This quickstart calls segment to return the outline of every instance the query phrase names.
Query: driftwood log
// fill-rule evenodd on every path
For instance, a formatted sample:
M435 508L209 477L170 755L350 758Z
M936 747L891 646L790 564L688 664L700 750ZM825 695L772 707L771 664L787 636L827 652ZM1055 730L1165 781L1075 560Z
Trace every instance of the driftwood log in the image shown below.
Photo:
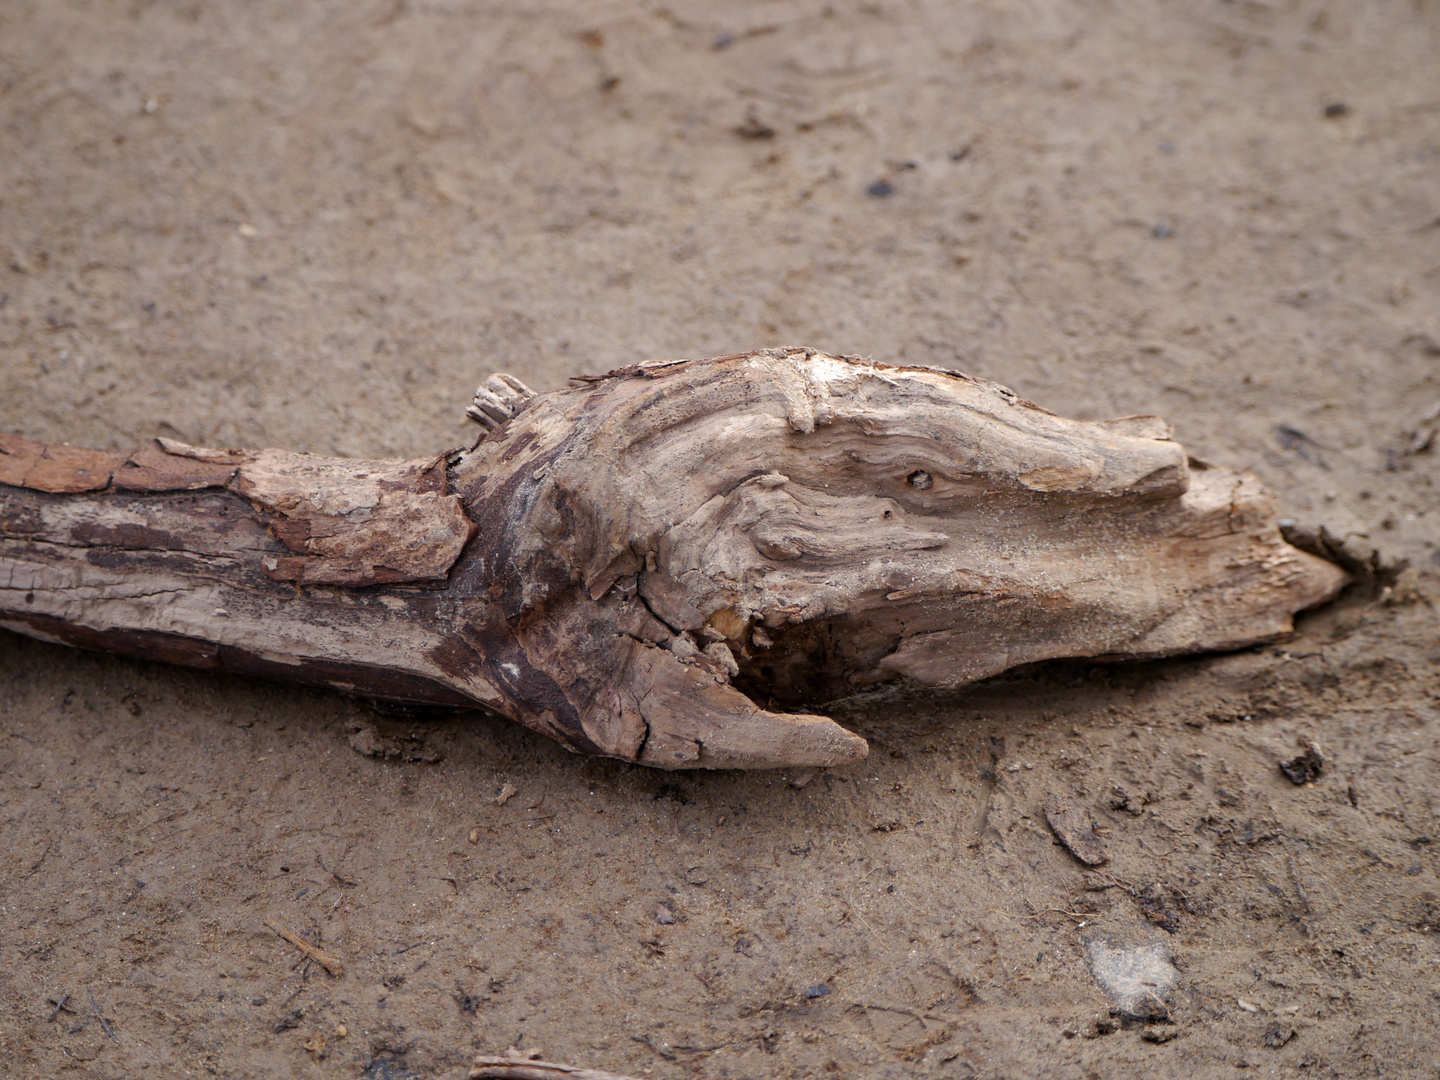
M950 688L1029 662L1066 657L1133 659L1241 647L1287 634L1295 612L1331 598L1348 579L1342 568L1284 542L1269 500L1252 477L1191 459L1152 416L1091 423L1062 419L994 384L945 370L901 367L795 349L632 366L543 395L496 375L477 394L469 413L488 430L474 447L418 460L353 461L286 452L201 449L163 439L134 453L86 450L0 435L0 626L51 641L214 669L306 681L394 701L488 707L581 751L665 768L830 765L862 758L866 742L823 716L791 711L903 677Z

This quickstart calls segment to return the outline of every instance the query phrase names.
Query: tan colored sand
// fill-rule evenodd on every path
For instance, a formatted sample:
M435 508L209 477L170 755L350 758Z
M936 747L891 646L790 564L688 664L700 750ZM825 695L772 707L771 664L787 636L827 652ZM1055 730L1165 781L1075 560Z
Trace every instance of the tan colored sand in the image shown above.
M1438 449L1421 449L1440 388L1440 11L1433 2L963 3L430 4L415 0L207 5L13 0L0 6L0 430L109 448L150 438L372 455L428 452L474 437L461 412L484 374L505 369L540 387L636 360L790 343L976 372L1068 415L1165 414L1195 453L1257 471L1290 515L1361 531L1417 565L1389 607L1354 603L1317 615L1282 649L1129 668L1051 667L955 696L891 692L834 710L875 747L865 765L818 775L668 775L576 758L500 719L383 720L346 698L99 657L0 634L0 1073L16 1076L460 1077L474 1052L540 1046L549 1058L652 1077L1230 1076L1241 1063L1281 1076L1427 1075L1434 1062L1440 915L1434 529ZM1180 972L1165 1043L1113 1024L1081 939L1098 921L1109 932L1159 924ZM1093 812L1113 861L1088 871L1054 843L1041 807L1061 792ZM1328 760L1315 785L1296 788L1276 768L1314 739ZM332 977L267 927L298 932L344 965Z

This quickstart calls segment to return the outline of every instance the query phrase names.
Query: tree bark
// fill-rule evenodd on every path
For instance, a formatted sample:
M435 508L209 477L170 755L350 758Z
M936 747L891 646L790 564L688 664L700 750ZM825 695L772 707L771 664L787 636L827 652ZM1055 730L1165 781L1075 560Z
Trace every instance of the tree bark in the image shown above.
M207 450L163 440L134 454L74 449L0 435L0 625L35 637L202 667L306 681L400 701L488 707L582 751L666 768L828 765L862 758L866 743L823 716L761 709L751 697L793 706L822 703L898 677L953 687L1029 662L1064 657L1135 659L1240 647L1288 634L1294 613L1336 595L1347 572L1283 541L1269 500L1252 477L1192 460L1153 416L1089 423L1061 419L994 384L939 369L905 368L793 349L634 366L538 396L510 377L492 377L469 411L488 431L473 448L413 461L355 461L276 451Z

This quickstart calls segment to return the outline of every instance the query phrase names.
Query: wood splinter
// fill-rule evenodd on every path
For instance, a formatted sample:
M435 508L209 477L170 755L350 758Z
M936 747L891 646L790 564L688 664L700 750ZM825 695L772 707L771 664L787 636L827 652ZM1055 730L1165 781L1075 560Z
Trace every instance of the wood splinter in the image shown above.
M597 1070L515 1056L494 1056L480 1055L475 1058L468 1074L469 1080L632 1080L634 1078L601 1070Z
M303 955L324 967L331 975L338 976L343 975L344 970L343 963L306 941L297 934L266 920L264 925L285 940L298 948Z
M990 382L946 371L785 349L632 366L539 395L507 375L486 380L469 412L487 431L474 447L415 461L349 461L281 451L206 450L163 439L135 453L83 450L0 435L0 626L47 640L213 669L300 680L396 701L491 708L580 751L668 769L832 766L864 757L867 743L824 716L762 708L757 701L804 708L900 678L949 688L1049 658L1140 659L1240 647L1286 635L1296 612L1332 598L1349 579L1345 570L1282 539L1271 503L1251 476L1189 459L1164 422L1147 416L1092 423L1062 419Z

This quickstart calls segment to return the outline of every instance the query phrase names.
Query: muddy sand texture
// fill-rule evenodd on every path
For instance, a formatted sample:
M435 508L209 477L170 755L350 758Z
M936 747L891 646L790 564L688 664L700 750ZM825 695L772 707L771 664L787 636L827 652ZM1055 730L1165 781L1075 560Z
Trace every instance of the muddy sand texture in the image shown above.
M1291 517L1356 532L1414 565L1385 604L1355 596L1307 618L1293 641L1240 654L1125 667L1046 666L958 694L889 691L833 709L873 746L865 764L815 775L665 774L575 757L508 722L477 714L398 720L340 696L89 654L0 633L0 1071L12 1076L462 1077L473 1053L537 1046L550 1058L646 1077L1230 1076L1243 1064L1276 1076L1432 1075L1440 952L1435 518L1440 347L1440 9L1434 2L876 3L441 5L413 2L203 5L12 0L0 8L0 430L106 448L153 438L358 455L421 454L473 438L460 413L483 374L506 369L540 388L638 360L795 343L984 375L1068 416L1161 413L1196 455L1256 471ZM1117 1018L1094 965L1143 953L1175 986ZM1089 815L1110 860L1088 868L1057 843L1044 807L1059 796ZM265 925L295 932L344 964L332 976ZM1299 786L1279 769L1314 742L1324 765Z

